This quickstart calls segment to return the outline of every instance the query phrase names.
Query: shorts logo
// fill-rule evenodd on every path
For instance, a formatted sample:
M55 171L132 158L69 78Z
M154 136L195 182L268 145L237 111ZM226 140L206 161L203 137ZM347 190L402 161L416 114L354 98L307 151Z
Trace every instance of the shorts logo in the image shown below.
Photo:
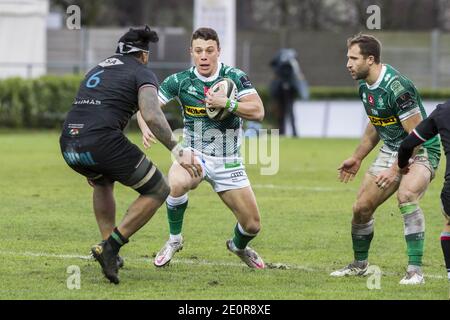
M64 158L69 165L90 166L96 165L96 162L94 161L92 156L90 152L81 153L71 152L64 152L63 154Z
M184 108L184 112L188 115L194 117L205 117L207 116L206 112L206 108L204 107L186 106Z
M388 118L383 118L372 116L368 115L370 116L368 116L371 123L375 126L380 126L384 127L385 126L389 126L397 123L398 122L396 117L394 116L392 116Z
M71 129L70 128L69 134L73 136L78 135L79 133L79 129L75 128Z
M244 176L244 172L240 170L241 171L238 171L231 173L231 178L236 178Z
M242 170L237 170L239 171L232 172L230 176L231 176L231 180L233 183L242 182L240 181L245 181L247 178L245 172Z

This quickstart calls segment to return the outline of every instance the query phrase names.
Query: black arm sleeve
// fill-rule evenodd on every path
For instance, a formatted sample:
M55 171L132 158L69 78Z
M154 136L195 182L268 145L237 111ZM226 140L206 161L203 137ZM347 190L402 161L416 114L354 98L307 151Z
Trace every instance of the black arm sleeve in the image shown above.
M417 137L413 130L413 132L404 139L399 148L398 155L398 165L401 169L409 165L409 160L413 153L415 147L423 143L424 141Z
M398 167L403 168L409 164L409 160L413 152L415 147L425 142L433 137L438 134L438 129L436 125L435 117L437 117L438 109L435 109L428 118L424 120L404 139L399 148L398 155Z

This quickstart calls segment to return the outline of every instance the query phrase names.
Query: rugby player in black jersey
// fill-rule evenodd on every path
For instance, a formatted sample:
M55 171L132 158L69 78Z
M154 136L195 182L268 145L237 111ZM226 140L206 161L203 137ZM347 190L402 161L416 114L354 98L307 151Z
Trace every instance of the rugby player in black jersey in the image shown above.
M177 142L159 105L157 93L158 83L157 78L147 65L149 56L149 43L158 41L157 33L145 25L145 28L131 29L119 39L116 54L104 60L88 72L81 83L76 97L64 123L60 141L61 151L66 162L73 170L86 177L93 188L93 208L103 241L90 249L94 257L101 265L104 274L112 283L119 284L118 269L123 263L118 254L121 247L128 242L129 237L145 225L169 195L170 189L163 175L138 147L127 139L123 131L131 117L139 110L155 137L172 152L178 162L194 177L202 174L201 167L188 149L183 149ZM115 202L113 190L115 180L136 190L140 195L130 206L121 223L117 227L115 220Z

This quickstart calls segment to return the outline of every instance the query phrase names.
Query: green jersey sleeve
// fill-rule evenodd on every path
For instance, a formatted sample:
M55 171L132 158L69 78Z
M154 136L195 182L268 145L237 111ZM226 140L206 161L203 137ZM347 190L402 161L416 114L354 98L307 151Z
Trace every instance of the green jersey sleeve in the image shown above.
M179 88L179 83L180 83L178 79L177 74L173 74L165 79L162 83L159 88L158 97L160 101L162 104L166 104L170 101L178 96Z
M390 104L401 122L416 114L421 112L420 107L420 103L418 93L416 89L413 84L409 81L400 77L393 80L389 85L391 102Z
M228 77L233 80L237 87L238 92L237 97L238 101L239 100L245 96L257 93L257 92L254 87L246 73L239 69L235 68L231 68L228 72L225 73L225 76Z

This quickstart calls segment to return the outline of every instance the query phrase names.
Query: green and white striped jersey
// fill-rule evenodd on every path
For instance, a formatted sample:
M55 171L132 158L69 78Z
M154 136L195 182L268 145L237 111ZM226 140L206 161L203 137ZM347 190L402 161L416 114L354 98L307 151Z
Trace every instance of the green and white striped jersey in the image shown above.
M205 96L212 84L221 78L230 78L236 84L238 92L237 99L238 100L245 96L257 93L247 75L241 70L220 63L215 74L208 78L203 76L198 73L194 66L189 69L172 75L166 78L159 87L159 99L162 104L167 104L170 100L174 99L178 100L182 110L184 123L184 131L183 135L184 145L195 149L209 156L222 157L232 157L239 156L240 152L242 129L242 119L234 114L221 121L211 119L207 116L205 106Z
M421 113L423 120L427 117L421 98L413 83L390 65L384 64L379 77L373 85L369 85L363 80L359 81L359 94L370 121L375 127L381 139L390 151L397 152L400 145L403 140L408 134L404 129L401 122L416 114ZM438 137L434 137L422 145L429 151L440 154L440 142Z

